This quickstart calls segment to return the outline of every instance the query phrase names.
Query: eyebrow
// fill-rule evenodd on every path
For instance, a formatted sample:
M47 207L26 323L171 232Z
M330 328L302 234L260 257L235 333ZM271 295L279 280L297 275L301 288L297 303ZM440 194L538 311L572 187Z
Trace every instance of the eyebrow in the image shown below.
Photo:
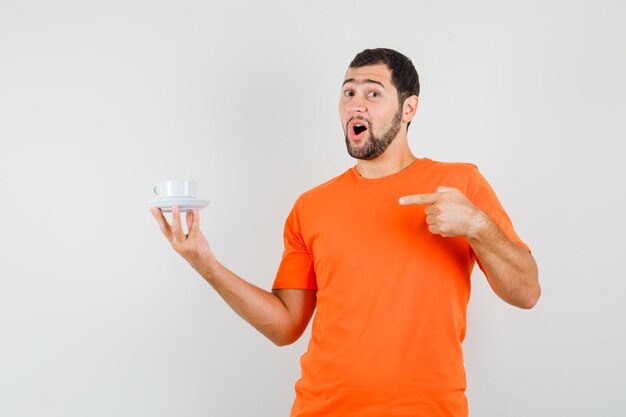
M355 79L351 78L350 79L346 79L343 83L342 86L348 83L365 84L370 83L379 85L383 88L385 88L385 86L380 82L375 80L369 79L362 80L360 81L356 81Z

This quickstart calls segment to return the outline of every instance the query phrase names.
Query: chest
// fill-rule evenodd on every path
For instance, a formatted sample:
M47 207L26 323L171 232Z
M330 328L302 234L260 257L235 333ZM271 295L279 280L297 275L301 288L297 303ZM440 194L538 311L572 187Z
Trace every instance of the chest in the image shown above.
M331 285L348 288L352 291L364 284L369 289L384 285L399 286L406 282L407 278L425 281L443 275L467 275L469 259L469 246L466 240L460 237L443 238L430 232L425 220L424 206L400 206L397 199L412 192L400 188L382 191L354 192L338 195L332 200L316 206L314 211L308 214L313 221L306 222L310 227L303 229L303 238L313 258L318 287L321 291Z

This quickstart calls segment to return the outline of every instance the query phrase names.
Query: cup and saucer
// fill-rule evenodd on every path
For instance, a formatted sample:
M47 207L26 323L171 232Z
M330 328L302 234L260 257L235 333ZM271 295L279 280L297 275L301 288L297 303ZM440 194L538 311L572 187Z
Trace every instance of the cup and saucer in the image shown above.
M204 208L209 204L209 200L201 200L196 198L197 190L197 182L192 180L163 180L153 187L153 193L159 197L159 198L147 202L149 206L158 208L165 213L171 213L174 206L179 207L180 212L187 212L196 209L200 210Z

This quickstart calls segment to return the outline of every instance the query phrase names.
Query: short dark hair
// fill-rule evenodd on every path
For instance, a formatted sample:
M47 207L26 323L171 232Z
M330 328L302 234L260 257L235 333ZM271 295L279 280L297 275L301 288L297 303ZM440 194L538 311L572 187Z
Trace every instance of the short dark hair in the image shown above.
M400 106L402 106L407 97L414 95L419 96L420 89L419 78L418 74L411 60L404 55L394 50L386 48L376 48L374 49L366 49L356 55L348 67L353 68L357 68L370 65L385 64L391 73L391 80L398 93L398 98Z

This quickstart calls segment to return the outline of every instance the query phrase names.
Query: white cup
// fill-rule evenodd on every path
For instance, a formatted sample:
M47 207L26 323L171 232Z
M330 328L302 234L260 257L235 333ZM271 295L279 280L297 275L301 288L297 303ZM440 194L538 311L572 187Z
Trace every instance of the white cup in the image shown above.
M165 180L157 182L159 183L153 187L153 191L159 198L196 198L197 192L197 182L193 180Z

